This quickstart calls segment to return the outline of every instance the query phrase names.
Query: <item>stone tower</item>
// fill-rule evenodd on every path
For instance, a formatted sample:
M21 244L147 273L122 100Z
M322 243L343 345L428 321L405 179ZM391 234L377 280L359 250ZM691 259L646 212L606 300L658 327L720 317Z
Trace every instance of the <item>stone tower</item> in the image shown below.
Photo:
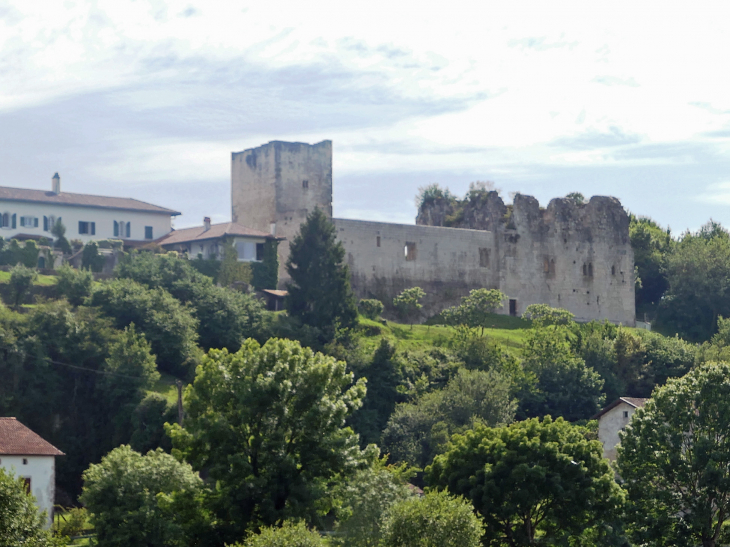
M307 216L315 207L319 207L328 217L332 218L332 141L326 140L316 144L296 143L273 141L259 147L232 153L231 183L232 211L232 221L247 227L273 233L277 236L287 238L279 244L280 281L287 278L285 266L289 253L289 245Z

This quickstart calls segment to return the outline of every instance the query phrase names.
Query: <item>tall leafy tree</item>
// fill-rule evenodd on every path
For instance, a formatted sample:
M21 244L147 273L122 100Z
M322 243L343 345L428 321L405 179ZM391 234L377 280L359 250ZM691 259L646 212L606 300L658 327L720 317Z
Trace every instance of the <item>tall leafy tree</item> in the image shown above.
M673 330L685 338L694 341L708 340L714 333L718 316L730 316L730 234L717 223L710 222L696 233L688 233L683 236L667 259L667 272L669 288L661 303L659 319L667 328Z
M84 472L84 488L81 500L91 513L91 520L100 544L111 547L125 547L131 545L144 545L148 547L185 547L189 545L201 545L195 539L194 527L206 521L198 500L203 484L199 476L185 463L181 463L159 449L143 455L132 450L129 446L124 445L115 449L103 458L99 464L93 464Z
M730 539L727 524L730 514L730 444L728 436L730 429L730 364L708 362L694 369L682 378L670 379L664 387L657 389L644 408L637 411L622 435L618 455L618 469L628 494L630 530L636 544L658 546L701 544L705 547L727 544Z
M286 266L291 282L288 287L287 309L290 315L298 319L305 324L319 329L323 340L330 340L334 338L336 328L351 328L357 324L357 304L350 285L349 270L343 262L345 251L341 243L336 241L335 227L322 211L316 208L308 217L291 243L289 256Z
M630 220L629 235L634 255L634 261L640 283L636 291L636 302L638 306L658 303L669 286L666 271L668 257L671 253L674 245L670 230L661 228L656 222L648 218L631 215Z
M489 324L490 316L501 306L506 297L502 292L496 289L482 289L471 290L468 296L462 298L460 305L455 307L449 308L443 312L447 322L456 325L464 325L473 328L480 328L483 335L485 326Z
M427 482L441 490L466 497L485 521L486 527L483 543L488 546L569 545L582 544L577 540L583 536L585 545L607 544L609 538L618 539L619 514L623 503L623 496L607 460L602 457L601 442L588 440L589 432L583 428L569 424L560 418L554 421L548 417L543 420L532 419L497 428L481 426L452 438L445 453L437 457L427 471Z
M399 317L410 324L412 330L412 324L418 317L422 308L420 301L427 294L419 287L412 287L404 290L393 299L393 305Z
M288 517L314 519L318 508L326 509L329 493L335 479L353 472L364 463L365 456L358 447L358 438L345 424L346 418L360 405L365 393L365 380L352 384L353 375L347 372L345 363L301 347L297 342L271 339L263 347L249 339L236 354L222 350L211 350L198 368L195 381L185 392L186 417L183 429L176 424L169 429L174 445L196 469L205 469L216 486L214 503L225 541L241 539L246 529L273 524Z

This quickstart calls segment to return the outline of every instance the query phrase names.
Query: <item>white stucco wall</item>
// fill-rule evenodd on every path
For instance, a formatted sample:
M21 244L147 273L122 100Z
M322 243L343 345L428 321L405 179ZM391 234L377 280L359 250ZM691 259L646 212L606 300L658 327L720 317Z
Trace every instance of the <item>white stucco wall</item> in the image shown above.
M36 499L37 503L41 510L47 512L47 527L51 527L55 494L55 456L11 456L1 455L0 460L0 467L12 472L16 477L31 478L31 492ZM27 464L22 463L26 460Z
M200 254L205 259L213 258L220 259L224 247L223 242L220 238L218 239L212 239L167 245L163 242L162 246L169 249L187 253L190 260L196 259ZM256 262L256 244L263 244L267 240L264 238L237 236L232 238L227 236L239 253L238 262ZM246 245L245 249L239 248L239 244ZM240 251L244 251L243 255Z
M604 457L612 461L616 461L617 452L616 447L620 441L619 437L619 433L630 421L637 408L624 402L622 402L599 418L598 423L598 436L603 445Z
M78 239L84 242L113 238L118 239L145 240L145 226L153 226L153 240L170 233L172 223L170 214L107 209L103 208L0 200L0 215L7 213L17 215L16 228L6 227L0 228L0 236L7 240L18 234L29 234L52 238L49 225L49 231L43 231L43 216L61 218L66 229L66 239ZM130 237L114 236L114 220L130 222ZM95 222L95 235L87 234L79 234L79 221ZM32 216L38 218L38 227L20 225L20 216Z

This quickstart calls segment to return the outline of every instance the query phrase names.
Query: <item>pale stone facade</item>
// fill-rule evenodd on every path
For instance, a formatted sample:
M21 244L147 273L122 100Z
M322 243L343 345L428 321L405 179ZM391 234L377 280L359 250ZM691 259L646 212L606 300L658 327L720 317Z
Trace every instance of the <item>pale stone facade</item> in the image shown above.
M622 397L614 402L591 419L598 419L598 435L599 439L603 445L603 456L611 461L615 461L617 456L617 446L620 441L619 433L628 425L637 408L643 407L647 400L643 398L636 398Z
M441 227L448 213L447 205L436 203L423 208L415 225L333 219L339 239L345 248L353 286L359 297L375 297L386 303L405 288L419 286L425 290L424 315L430 315L456 303L473 288L497 288L509 296L501 312L520 316L529 304L542 303L570 310L579 321L602 320L633 326L635 322L634 287L634 262L628 234L629 218L616 198L595 196L585 205L566 199L555 199L543 210L534 197L517 195L512 206L506 206L496 192L490 192L478 204L465 210L459 228ZM318 207L332 216L332 143L327 141L314 145L276 142L232 155L232 192L233 220L259 230L275 228L277 234L291 241L309 212ZM279 246L282 280L287 281L283 270L288 254L288 242Z
M278 246L280 270L280 279L287 279L285 267L289 252L289 244L299 230L300 225L315 207L319 207L328 217L332 217L332 141L326 140L314 145L274 141L259 147L232 154L231 188L232 210L232 222L285 238Z

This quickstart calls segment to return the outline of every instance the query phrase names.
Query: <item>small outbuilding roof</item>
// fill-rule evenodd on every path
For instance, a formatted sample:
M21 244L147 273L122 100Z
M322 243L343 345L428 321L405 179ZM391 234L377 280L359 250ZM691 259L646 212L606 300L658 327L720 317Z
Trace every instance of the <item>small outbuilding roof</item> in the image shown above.
M590 418L591 420L598 419L605 414L614 408L622 403L627 404L635 408L640 408L644 407L646 403L649 399L647 398L621 397L612 402L612 403Z
M130 198L113 197L63 192L57 193L49 191L22 188L4 187L0 186L0 201L11 201L45 203L51 204L123 210L167 214L171 216L176 216L182 213L134 199Z
M262 292L277 297L285 297L288 295L288 291L284 290L265 289L264 288Z
M21 423L15 417L0 417L0 455L56 456L66 455Z
M175 230L157 240L157 244L166 245L216 239L226 236L244 236L271 239L275 237L268 233L248 228L236 223L230 222L229 223L213 224L206 230L206 226L198 226L190 228Z

